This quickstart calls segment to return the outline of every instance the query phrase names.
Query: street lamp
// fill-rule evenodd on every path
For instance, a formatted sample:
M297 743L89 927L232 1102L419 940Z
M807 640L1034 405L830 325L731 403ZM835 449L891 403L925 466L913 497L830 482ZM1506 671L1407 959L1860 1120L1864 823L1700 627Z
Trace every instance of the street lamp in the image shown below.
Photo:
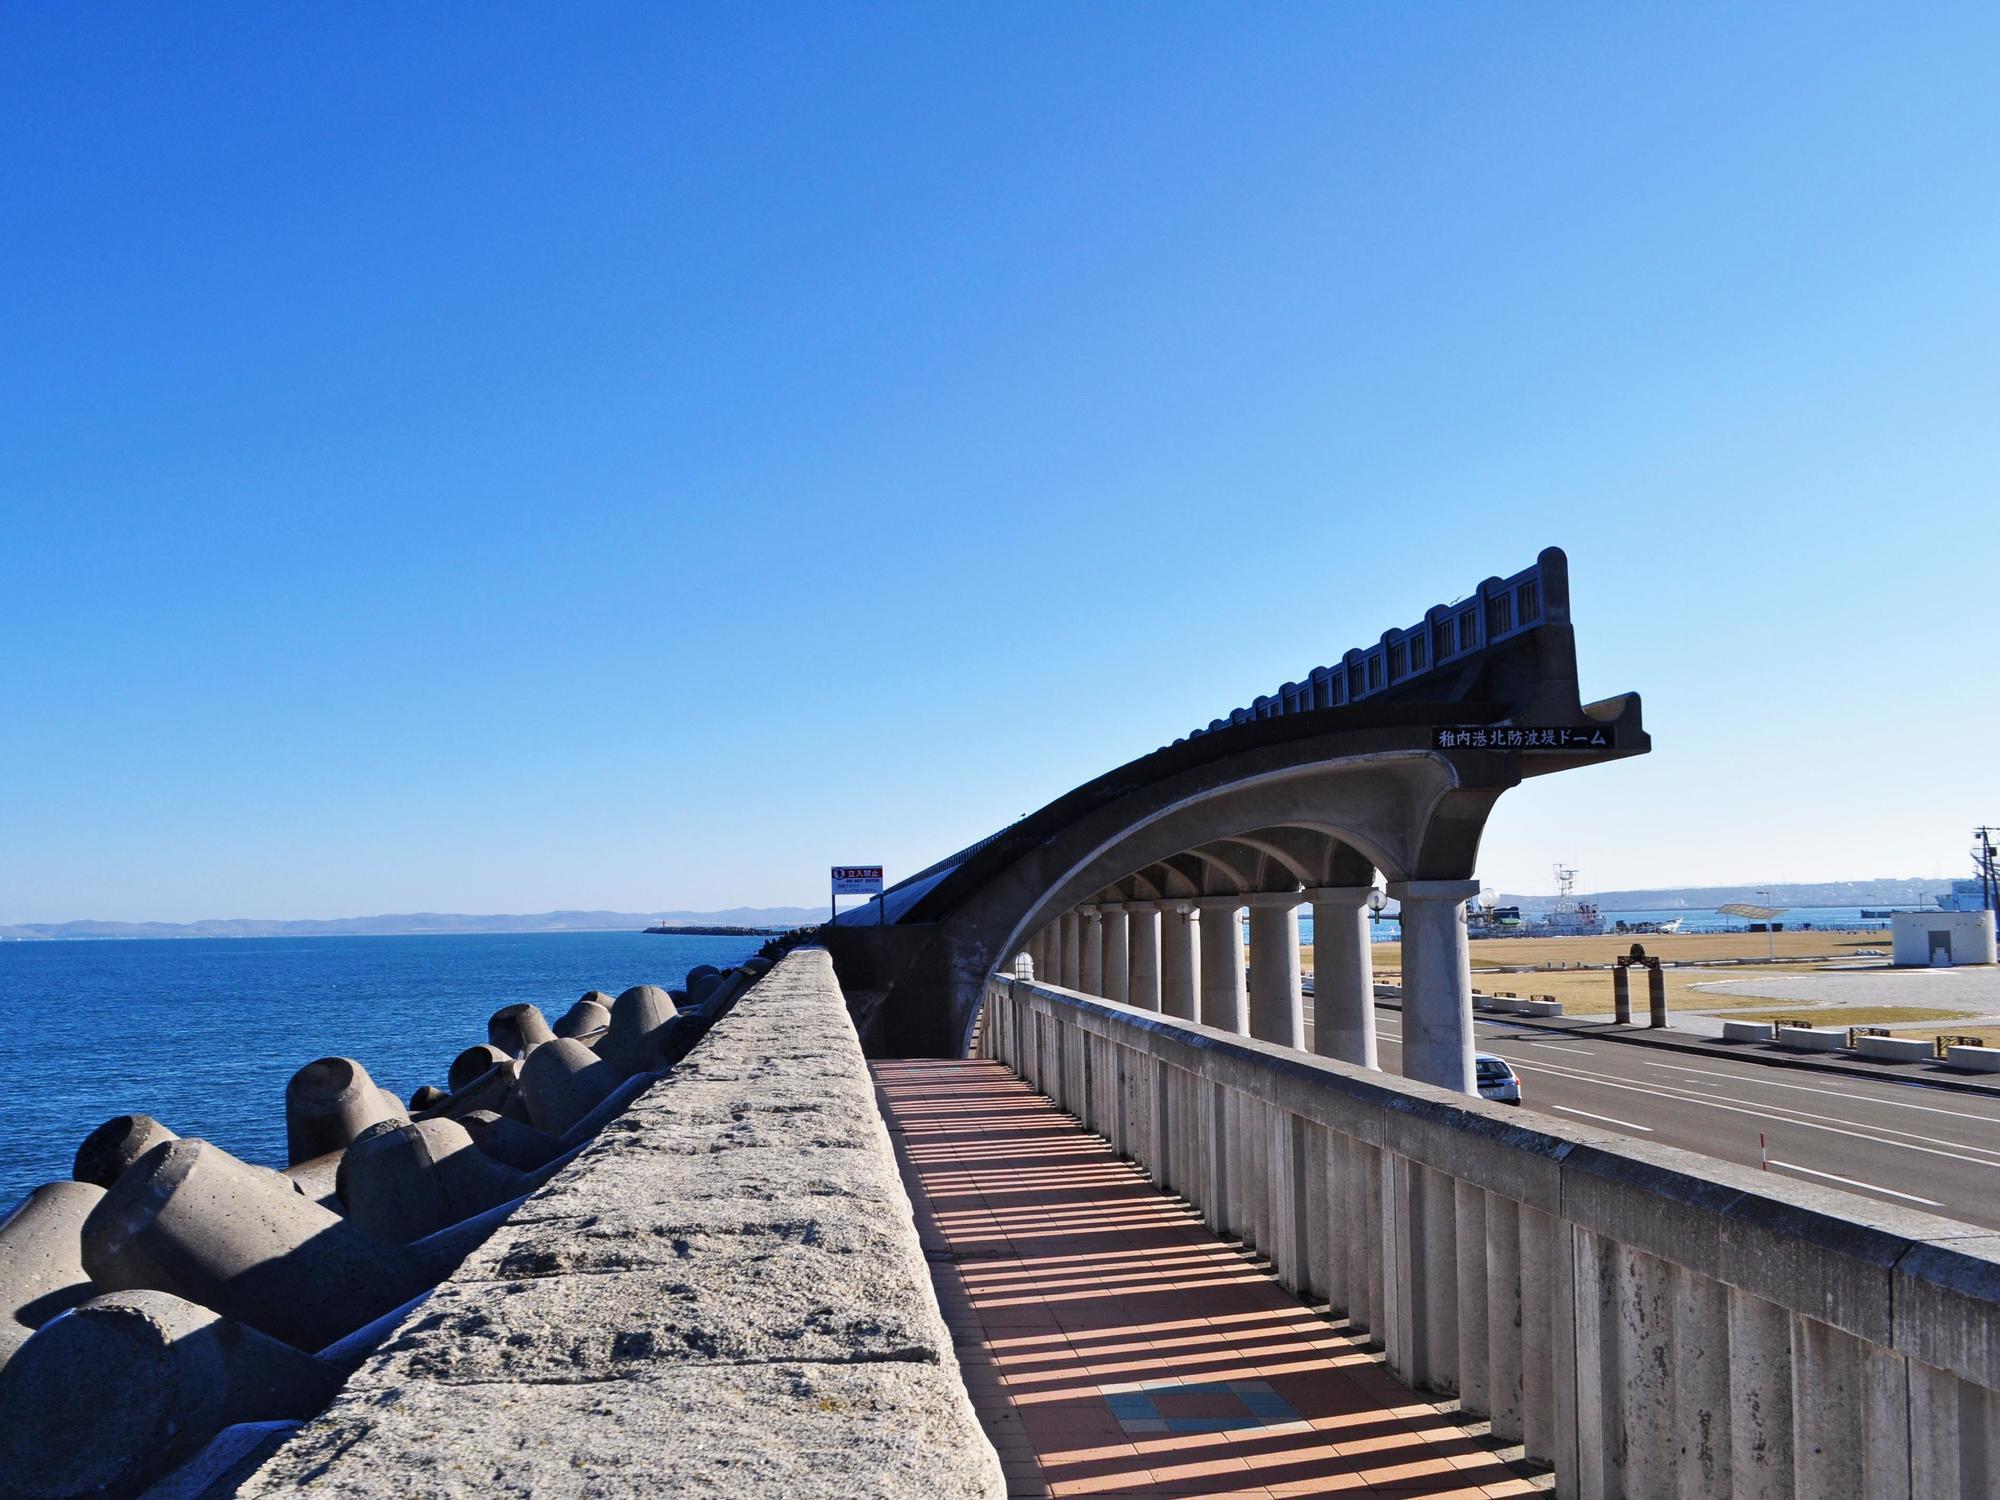
M1371 886L1367 900L1371 918L1371 942L1379 940L1379 922L1387 900L1385 891L1379 886Z

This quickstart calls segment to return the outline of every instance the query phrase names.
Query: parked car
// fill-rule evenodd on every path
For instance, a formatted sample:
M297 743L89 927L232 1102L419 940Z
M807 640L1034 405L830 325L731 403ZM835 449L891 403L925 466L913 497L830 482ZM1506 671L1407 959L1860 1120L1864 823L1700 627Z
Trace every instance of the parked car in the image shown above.
M1503 1102L1518 1106L1522 1101L1520 1081L1506 1060L1496 1055L1482 1052L1475 1055L1475 1074L1477 1091L1482 1098L1497 1102Z

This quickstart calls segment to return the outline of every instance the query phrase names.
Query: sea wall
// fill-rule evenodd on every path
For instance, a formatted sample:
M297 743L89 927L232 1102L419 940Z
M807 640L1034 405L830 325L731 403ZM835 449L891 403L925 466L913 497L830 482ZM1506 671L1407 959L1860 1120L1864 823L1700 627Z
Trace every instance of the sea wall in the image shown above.
M292 1494L437 1496L706 1494L736 1497L1001 1497L1005 1484L962 1383L861 1050L826 952L800 948L765 975L672 1072L641 1094L576 1161L523 1205L367 1359L324 1413L298 1430L237 1492L254 1498Z

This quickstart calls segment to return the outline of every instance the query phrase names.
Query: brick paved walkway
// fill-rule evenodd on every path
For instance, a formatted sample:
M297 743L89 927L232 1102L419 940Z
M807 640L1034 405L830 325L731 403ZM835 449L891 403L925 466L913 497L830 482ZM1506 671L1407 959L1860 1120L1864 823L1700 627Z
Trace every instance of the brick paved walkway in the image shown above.
M1536 1492L1436 1409L1388 1376L1379 1362L1284 1290L1237 1247L1212 1235L1182 1201L1170 1197L997 1063L973 1060L884 1062L873 1065L886 1118L898 1145L937 1287L975 1405L1007 1471L1011 1495L1125 1494L1482 1496Z

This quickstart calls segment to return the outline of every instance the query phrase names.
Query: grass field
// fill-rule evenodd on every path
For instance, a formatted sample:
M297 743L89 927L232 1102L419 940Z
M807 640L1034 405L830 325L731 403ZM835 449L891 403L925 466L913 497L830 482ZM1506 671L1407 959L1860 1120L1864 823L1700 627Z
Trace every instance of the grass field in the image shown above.
M1476 940L1469 945L1475 987L1483 992L1510 992L1519 996L1550 995L1562 1002L1567 1014L1592 1015L1614 1013L1613 977L1609 968L1578 968L1584 965L1611 965L1638 942L1648 955L1665 960L1668 1010L1741 1011L1743 1007L1786 1006L1776 1014L1801 1014L1806 1002L1773 1001L1769 996L1733 996L1726 991L1698 991L1695 985L1750 975L1781 977L1790 967L1842 966L1857 959L1857 949L1887 949L1888 933L1786 932L1766 935L1737 933L1494 939ZM1370 947L1377 978L1393 983L1401 968L1401 944L1385 943ZM1895 1019L1918 1022L1964 1014L1946 1009L1884 1007L1899 1011ZM1700 965L1732 960L1765 959L1768 951L1791 963L1711 969ZM1647 1005L1646 974L1642 971L1631 974L1633 1008L1642 1017ZM1309 944L1303 948L1303 965L1310 970L1314 952ZM1889 1024L1881 1021L1855 1021L1848 1024Z
M1787 1019L1809 1019L1817 1025L1855 1025L1896 1026L1933 1021L1941 1022L1969 1018L1970 1012L1927 1006L1843 1006L1820 1009L1804 1004L1781 1004L1732 1011L1731 1019L1754 1021L1775 1021Z

